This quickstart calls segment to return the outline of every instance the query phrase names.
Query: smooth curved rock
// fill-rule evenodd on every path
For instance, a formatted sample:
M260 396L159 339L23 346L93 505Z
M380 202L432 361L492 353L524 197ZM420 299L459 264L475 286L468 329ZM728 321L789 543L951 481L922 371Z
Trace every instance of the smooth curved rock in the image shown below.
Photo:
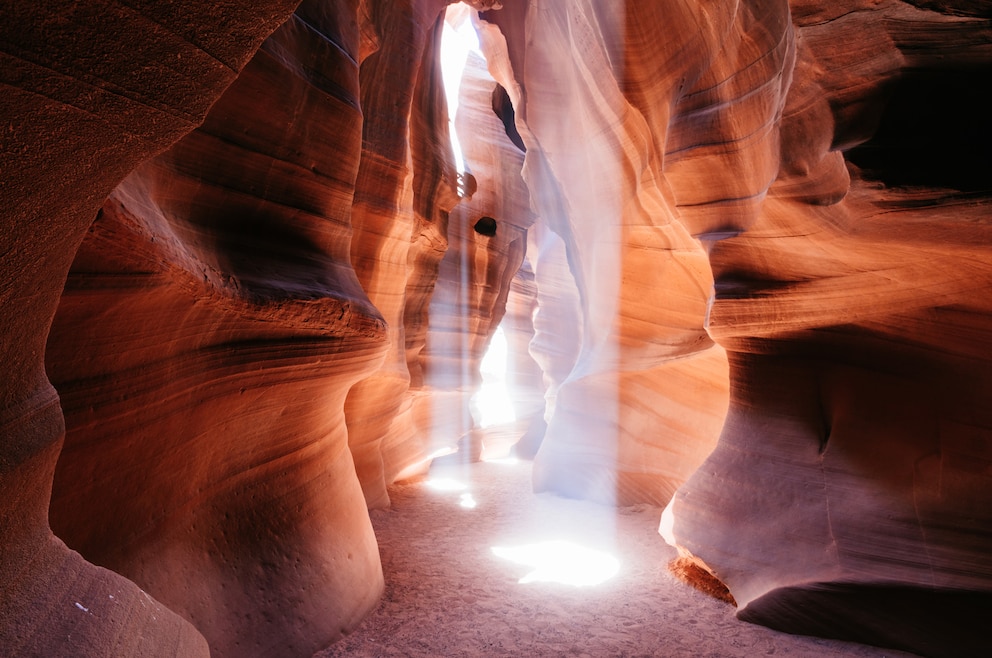
M157 7L141 3L6 3L0 11L0 115L4 123L2 200L3 216L0 240L1 361L4 373L0 393L0 566L5 576L0 586L0 645L22 656L206 656L206 643L193 628L122 577L86 562L51 535L48 525L48 497L64 429L63 414L45 372L45 342L73 256L104 199L131 169L193 129L263 40L291 11L295 1L242 4L183 1Z
M946 92L971 98L966 86L952 83L988 65L990 22L945 16L886 1L838 11L821 4L795 3L797 59L787 101L778 125L782 168L742 233L720 242L711 251L717 293L708 328L729 353L732 383L731 408L718 448L679 492L666 513L668 540L699 559L729 586L743 618L787 631L839 637L937 656L982 655L985 645L977 612L992 602L992 574L987 563L992 518L986 467L992 427L983 401L988 394L990 260L987 234L988 158L971 156L972 141L988 144L989 131L957 131L927 117L968 122L969 110L941 110L941 103L959 103L926 93L939 76ZM928 163L925 158L951 152L963 165ZM866 169L846 164L839 149L850 149L874 134L879 137L845 154ZM920 149L899 151L908 142ZM771 67L765 77L782 75Z
M426 341L427 313L439 263L447 247L446 215L459 202L457 177L447 131L448 122L439 55L444 0L418 0L403 3L373 2L372 28L382 46L361 62L362 102L365 114L362 161L356 185L351 254L359 280L388 324L388 349L383 364L349 392L346 408L350 445L369 507L388 506L387 484L425 469L430 451L418 429L417 396L410 391L423 383L419 355Z
M127 576L198 627L216 656L299 656L315 652L353 628L377 599L384 586L376 546L348 443L343 406L348 389L377 366L385 349L385 323L364 292L349 262L351 203L361 155L361 119L357 57L356 5L305 2L266 42L193 133L133 172L111 195L76 257L48 343L48 369L62 396L68 431L54 486L51 515L54 531L89 559Z
M705 251L680 220L677 203L663 169L663 146L679 136L665 126L673 100L671 89L681 70L662 71L658 64L682 53L688 66L701 66L691 56L704 52L695 33L672 31L670 39L659 39L647 27L663 8L584 3L557 5L521 2L485 16L491 23L482 35L492 71L514 105L516 129L527 150L523 174L540 221L555 234L538 238L560 255L557 265L543 264L537 251L538 307L534 350L551 382L548 430L535 459L535 488L625 504L647 500L663 504L698 466L715 443L726 402L726 365L704 329L711 283ZM554 280L562 281L575 301L574 320L552 309L565 301ZM715 24L708 38L715 44L723 27ZM567 270L544 278L549 266L560 268L567 262ZM627 92L645 76L652 80L632 93ZM682 417L689 408L695 416L688 422Z

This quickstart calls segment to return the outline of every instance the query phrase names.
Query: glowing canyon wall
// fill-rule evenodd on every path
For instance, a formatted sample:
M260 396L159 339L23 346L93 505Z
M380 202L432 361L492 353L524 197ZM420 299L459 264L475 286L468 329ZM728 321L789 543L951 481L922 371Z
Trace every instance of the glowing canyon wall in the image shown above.
M986 103L973 87L991 66L989 9L966 3L867 2L841 8L813 2L751 2L723 14L694 3L629 3L623 10L587 1L560 6L536 2L490 15L501 30L510 64L500 81L515 92L517 127L528 149L523 173L543 219L563 239L583 320L579 356L559 388L556 411L534 463L537 487L586 497L627 499L630 463L660 471L674 459L623 459L633 444L623 428L648 414L628 408L646 400L673 406L690 377L665 378L675 392L656 385L629 396L625 379L708 353L700 328L728 352L731 398L717 448L676 493L661 527L665 538L725 582L738 603L740 617L789 631L835 636L936 655L979 655L982 611L990 604L990 512L988 387L990 254L987 230L990 169ZM680 446L661 421L632 433L641 441ZM660 414L666 421L703 417L696 410ZM688 401L715 414L715 406L694 391ZM693 364L691 378L718 371ZM649 320L651 330L639 335L637 320ZM708 278L716 293L706 310ZM597 422L611 426L596 439Z
M207 656L207 643L192 625L118 574L85 561L50 532L48 518L52 477L66 431L58 394L45 375L46 341L73 259L105 199L130 171L195 128L263 41L293 11L295 1L254 2L250 11L238 3L182 1L169 4L98 2L5 3L0 10L1 114L3 118L0 259L0 361L4 373L0 381L0 564L0 644L7 655L54 656L64 655ZM101 410L129 399L136 391L110 384L82 411L94 429L103 422ZM78 328L98 336L114 328L100 324L98 312ZM134 286L136 276L105 277L102 288ZM114 474L100 465L79 488ZM172 512L188 501L161 500L158 506ZM100 506L99 500L83 499L93 491L79 492L80 504ZM96 345L78 345L81 360ZM94 375L108 367L89 360ZM147 448L135 454L136 461L151 457ZM132 413L155 413L131 404ZM120 353L121 366L136 356Z
M988 415L992 257L988 232L990 180L988 102L975 97L974 80L989 78L991 26L987 6L984 18L969 16L968 4L873 2L843 9L793 2L793 27L782 32L795 60L787 94L775 119L777 170L754 213L709 252L717 290L708 325L710 335L728 350L732 384L731 406L717 449L676 495L666 515L668 540L700 559L731 588L742 618L789 631L847 638L932 655L979 655L983 650L981 613L992 601L992 491L989 468L992 416ZM758 63L750 73L772 81L779 73Z
M0 349L0 646L20 656L307 656L354 627L382 592L383 578L367 509L389 505L387 485L425 470L432 456L456 447L470 459L522 437L516 451L534 458L534 488L616 504L666 503L662 535L728 585L743 618L787 631L835 636L935 655L977 655L992 590L992 419L990 415L990 137L984 88L992 62L992 14L982 2L867 0L847 4L794 0L624 2L520 0L474 2L481 54L469 54L455 124L467 164L460 173L452 150L439 54L446 0L316 0L252 3L46 2L0 9L1 130ZM511 346L518 422L501 434L484 432L468 412L485 346L502 319Z

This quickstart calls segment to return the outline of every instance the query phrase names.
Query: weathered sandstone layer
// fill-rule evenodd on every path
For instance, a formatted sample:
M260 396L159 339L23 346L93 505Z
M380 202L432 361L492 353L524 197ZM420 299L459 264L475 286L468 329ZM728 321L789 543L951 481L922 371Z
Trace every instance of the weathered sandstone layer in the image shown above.
M992 591L988 559L990 518L988 389L990 252L987 231L989 188L987 105L972 89L992 62L988 12L969 3L866 2L843 6L779 0L702 7L697 3L519 3L485 16L501 29L489 46L517 111L516 126L527 149L524 176L542 220L562 241L582 330L574 363L560 359L557 404L535 464L536 486L590 498L663 497L694 471L666 513L665 536L727 583L743 617L785 630L838 636L931 654L966 655L980 651L978 610L987 608ZM674 419L719 418L715 384L708 400L686 384L720 372L716 365L672 373L673 366L707 355L708 336L728 351L732 401L718 447L699 469L684 446L708 447L699 425L679 436L664 425ZM685 395L683 406L647 425L650 414L633 405L651 400L670 407ZM638 445L681 451L655 460L644 448L629 462L623 455ZM647 485L638 487L634 465L652 472ZM672 376L651 380L654 368L668 368Z
M989 21L918 9L897 2L867 3L843 9L798 2L792 5L794 27L783 36L794 44L796 65L780 73L768 66L763 76L792 75L787 98L773 129L779 143L778 170L759 207L710 251L717 291L707 328L729 352L732 384L731 407L718 448L677 495L669 511L669 539L704 562L731 589L743 618L784 630L846 638L934 655L979 655L983 649L981 612L992 603L990 454L992 419L988 412L992 274L988 221L989 179L987 102L975 98L972 76L989 75L992 29Z
M362 157L355 185L351 258L360 283L387 323L387 350L383 363L349 391L345 407L350 446L369 507L388 506L386 486L402 475L424 469L427 453L417 432L411 387L422 381L418 358L426 340L427 324L426 313L440 261L446 249L446 217L459 200L455 167L448 138L446 105L439 56L442 13L447 0L416 0L404 2L371 2L365 7L370 23L363 35L369 42L367 56L361 60Z
M306 3L271 36L209 112L203 124L164 153L142 164L115 189L92 224L72 267L48 345L49 372L62 398L68 429L53 491L51 518L56 533L88 559L123 574L197 626L217 656L295 656L318 650L355 625L381 592L382 578L375 542L347 443L343 404L349 388L381 360L386 326L362 289L349 262L350 214L361 149L357 30L341 30L357 18L357 6Z
M983 655L984 613L992 602L992 379L991 131L984 83L992 66L992 10L973 0L743 0L739 2L477 0L482 59L470 54L455 122L467 165L457 171L439 56L446 0L306 0L239 2L14 2L0 8L0 302L0 649L17 656L306 656L351 630L382 592L383 578L366 508L388 506L387 484L425 469L433 454L457 445L469 457L523 434L517 453L534 456L534 488L619 504L668 502L661 531L685 556L727 584L743 618L791 632L836 636L933 655ZM485 347L501 320L517 353L511 365L520 422L499 437L482 432L470 408Z
M185 0L163 6L146 3L88 2L5 3L0 10L0 114L3 118L0 255L0 365L0 492L0 645L8 655L53 656L207 656L206 642L191 626L119 575L88 563L52 535L48 522L49 494L65 427L59 398L45 374L46 341L71 262L90 224L110 192L134 167L192 130L266 37L286 18L296 2L220 3Z
M506 90L516 112L515 127L526 150L523 173L538 220L534 253L538 303L532 352L544 368L551 388L548 428L534 462L536 488L623 504L648 501L664 504L706 456L716 441L726 404L726 367L722 350L714 346L704 327L712 283L704 249L679 219L675 198L663 172L668 101L681 70L661 68L667 53L683 52L687 65L702 68L705 49L695 32L663 29L670 39L660 41L662 6L630 7L632 30L627 26L624 5L583 2L564 5L519 2L487 14L481 39L494 76ZM638 87L639 76L649 76L649 82Z

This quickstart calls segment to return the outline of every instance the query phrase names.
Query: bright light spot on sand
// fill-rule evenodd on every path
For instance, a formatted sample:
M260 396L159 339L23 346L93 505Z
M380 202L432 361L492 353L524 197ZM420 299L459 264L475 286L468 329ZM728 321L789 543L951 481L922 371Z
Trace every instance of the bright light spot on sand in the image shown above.
M532 571L521 578L518 582L522 584L534 582L555 582L579 587L597 585L611 578L619 571L620 563L618 559L607 553L583 547L568 541L554 540L513 547L492 547L492 552L499 557L521 565L533 567Z
M425 482L426 486L436 491L446 492L463 491L467 489L468 485L461 481L450 478L431 478Z
M468 509L473 509L477 507L477 503L471 493L463 493L460 497L459 505L463 508Z
M481 428L511 423L516 420L515 412L508 393L507 380L508 343L503 329L500 325L494 333L487 351L480 364L480 370L483 381L479 391L473 396L473 404L479 413L479 424Z

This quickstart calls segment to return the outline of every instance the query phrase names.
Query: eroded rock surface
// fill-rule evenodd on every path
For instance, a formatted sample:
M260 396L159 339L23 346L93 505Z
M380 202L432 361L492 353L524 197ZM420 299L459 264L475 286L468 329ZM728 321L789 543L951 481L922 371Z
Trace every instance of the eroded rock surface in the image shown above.
M361 152L357 30L339 31L357 9L305 3L266 42L208 114L202 126L161 155L141 165L111 194L77 254L49 341L48 368L61 396L69 428L53 491L51 518L55 532L89 559L126 575L197 626L217 656L297 656L320 649L356 624L381 593L382 579L376 546L347 442L343 403L349 387L375 367L384 351L385 324L363 291L348 261L351 203Z
M549 377L554 405L542 445L535 458L536 488L624 504L642 501L664 503L701 462L715 442L726 403L726 372L721 349L714 347L704 328L711 283L705 250L678 219L675 199L663 173L663 150L669 131L652 125L667 119L668 93L681 72L659 68L666 55L648 48L667 48L674 53L691 46L697 35L674 31L670 39L658 40L646 26L642 33L628 28L636 20L648 25L661 8L632 8L629 24L621 5L517 3L485 16L491 22L482 35L490 65L517 110L515 126L527 150L523 174L544 232L538 231L535 270L539 304L532 350ZM651 88L634 86L644 76L658 75ZM689 54L686 64L700 67Z
M672 502L673 540L705 562L731 588L743 618L791 631L842 637L934 655L979 655L983 649L978 612L992 600L988 529L992 525L987 460L992 445L985 403L988 391L990 251L987 230L990 162L979 152L990 140L964 78L989 67L989 23L890 3L872 3L842 12L804 3L794 3L796 67L777 131L781 146L780 171L743 232L712 247L716 294L708 331L729 351L733 398L719 447Z
M362 161L356 185L351 256L360 281L388 324L388 350L381 366L350 390L346 406L350 445L369 507L388 506L385 487L397 478L421 472L428 466L429 447L418 432L416 397L413 392L423 381L420 360L428 328L427 314L439 264L447 248L447 214L459 202L457 174L448 136L448 119L439 53L445 1L425 0L409 3L376 3L371 15L379 48L362 62L361 75L364 118Z
M743 2L719 12L690 2L552 5L532 1L487 14L506 41L505 76L527 152L524 174L543 220L561 239L582 326L574 366L562 361L556 408L535 464L536 486L585 497L663 496L693 471L666 514L665 535L727 583L745 618L786 630L839 636L931 654L970 655L980 651L978 609L987 607L992 588L987 560L989 518L987 385L989 264L987 127L978 114L988 109L970 90L989 71L989 23L968 4L867 2L841 8L814 2ZM728 351L732 400L719 445L697 471L701 458L674 473L675 455L623 457L636 446L700 446L708 431L663 431L665 419L715 417L708 430L720 425L715 385L708 400L685 386L715 366L650 381L649 373L707 355L708 336ZM632 401L661 400L669 406L685 392L685 406L647 425L636 421L652 417ZM633 466L652 471L647 486L631 485ZM711 270L717 299L707 310Z
M3 118L2 227L0 234L0 360L4 374L0 387L0 565L0 644L6 654L32 656L206 656L208 646L194 628L122 577L88 563L52 535L47 521L53 471L65 428L58 397L45 374L45 344L70 264L88 227L108 194L134 167L192 130L265 38L285 19L296 3L273 1L250 4L183 1L159 7L141 3L6 3L0 11L0 114Z
M435 450L458 444L473 457L485 440L467 410L486 343L505 314L518 359L521 454L534 454L535 488L620 504L669 501L662 532L683 554L727 585L744 618L787 631L829 635L938 655L981 655L984 613L992 598L990 356L989 111L983 88L992 60L990 11L980 2L869 0L838 5L811 0L616 2L475 1L490 79L472 56L457 123L469 168L456 172L438 56L445 0L304 2L291 19L294 2L204 4L190 0L173 3L53 3L0 9L3 231L0 235L0 429L0 645L19 655L222 656L308 655L351 629L381 593L382 576L366 508L387 506L386 485L424 469Z

